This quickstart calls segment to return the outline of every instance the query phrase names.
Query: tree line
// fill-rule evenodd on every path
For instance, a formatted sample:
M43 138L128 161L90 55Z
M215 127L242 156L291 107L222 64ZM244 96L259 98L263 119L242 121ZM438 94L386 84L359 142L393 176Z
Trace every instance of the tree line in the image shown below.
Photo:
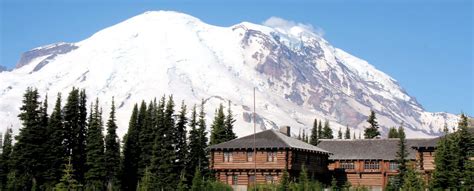
M73 88L70 92L63 107L62 98L59 93L52 113L48 115L47 95L41 103L38 91L33 88L28 88L23 96L19 117L22 126L14 144L12 128L8 128L3 137L2 152L0 159L0 190L166 190L205 190L214 189L221 190L229 187L213 180L209 167L207 148L209 144L216 144L237 138L232 128L235 121L229 104L226 115L222 103L216 110L214 121L211 125L210 140L208 140L203 100L200 106L194 105L189 112L183 100L177 112L172 95L134 105L130 118L128 130L121 142L116 133L117 129L114 99L112 98L109 116L105 124L99 98L89 104L84 89Z

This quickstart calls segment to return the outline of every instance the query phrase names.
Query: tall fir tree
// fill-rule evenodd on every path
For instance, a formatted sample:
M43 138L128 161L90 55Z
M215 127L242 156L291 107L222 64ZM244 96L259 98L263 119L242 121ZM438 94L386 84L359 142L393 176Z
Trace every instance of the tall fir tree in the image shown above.
M151 161L152 154L157 125L156 121L157 123L156 98L155 101L150 101L146 113L146 120L143 127L141 129L139 139L141 150L140 154L139 169L139 176L143 176L143 172L146 167L150 165Z
M342 132L341 128L339 128L338 135L338 139L342 139Z
M5 134L3 138L2 148L2 152L0 156L0 190L7 190L7 181L8 175L12 167L11 164L11 158L13 147L13 140L12 133L13 135L12 128L7 128Z
M327 120L325 120L325 121L322 134L322 138L325 139L331 139L335 138L333 136L333 132L331 128L330 127L329 121Z
M431 189L443 189L454 188L453 181L452 183L453 178L451 176L451 171L453 167L453 162L452 164L453 157L451 151L451 144L448 136L448 130L446 127L445 131L445 135L437 142L437 145L434 160L435 168L430 185Z
M472 155L474 149L473 134L468 132L468 120L467 116L462 113L459 120L458 125L457 132L453 133L452 140L452 149L453 155L454 169L452 169L452 176L459 180L461 180L462 184L456 184L456 189L462 190L465 189L470 189L474 188L474 184L471 184L474 180L470 179L472 172L468 171L469 163L473 163L470 159Z
M139 154L138 150L140 149L138 144L139 138L139 130L137 125L138 117L138 107L136 103L133 108L129 123L128 131L124 137L123 144L123 158L121 166L121 182L122 190L132 190L136 188L138 179L138 167L137 162L139 159Z
M156 108L156 127L154 143L152 152L151 163L149 170L151 174L149 177L150 177L149 182L150 187L154 188L155 189L161 188L160 182L161 181L157 179L157 175L159 172L159 168L162 156L162 152L163 153L165 148L164 147L163 142L165 141L165 137L164 135L166 126L165 125L165 118L164 116L166 100L165 96L163 96L160 100Z
M23 104L20 109L19 117L22 123L22 127L19 134L16 138L17 141L14 147L12 155L12 168L16 185L13 187L19 187L23 190L28 190L35 189L43 184L43 177L45 169L45 154L46 150L45 146L46 138L46 129L41 122L41 116L42 112L40 109L40 105L38 91L32 88L27 88L23 98Z
M77 191L82 190L82 186L74 177L74 169L72 164L71 163L71 157L69 157L69 161L68 162L65 166L65 168L63 171L64 173L60 180L58 184L56 184L54 190L59 191Z
M72 161L75 167L75 176L79 183L84 184L84 176L86 169L86 153L85 149L86 145L87 123L87 98L86 94L85 89L82 89L79 94L79 115L78 128L74 130L74 134L76 139L75 144L75 148L73 148L72 156Z
M224 142L232 140L237 138L237 137L233 130L235 121L236 121L233 116L233 114L231 108L231 103L229 100L228 105L228 107L227 114L225 118L225 126L224 124L225 131L225 135Z
M161 156L158 165L158 170L156 175L158 182L159 188L165 190L171 190L177 187L178 182L179 178L179 172L174 172L175 166L176 155L174 145L175 147L175 140L174 136L176 135L175 128L175 121L173 117L174 113L174 104L173 97L170 95L166 104L164 115L164 121L165 127L163 130L163 137L161 149Z
M190 180L192 179L196 169L197 169L201 166L200 162L206 159L206 154L203 146L201 141L200 141L202 136L200 130L198 126L199 125L197 113L196 109L196 105L194 105L192 110L191 113L191 117L189 123L190 130L189 135L188 144L189 152L188 159L187 172L188 176L187 179Z
M188 120L186 116L187 112L186 110L186 106L183 100L181 104L181 109L179 112L177 121L176 126L176 137L175 135L176 143L176 163L175 167L174 172L180 172L180 180L184 180L185 180L187 176L186 173L186 166L188 163L187 159L188 157L189 151L187 146L186 139L187 132L186 127ZM183 185L186 182L182 181Z
M61 108L61 94L58 93L54 109L50 117L47 132L47 140L46 145L48 152L46 153L47 165L48 165L44 175L46 187L53 187L61 177L63 169L62 166L65 163L67 155L66 149L66 145L64 145L64 140L66 140L64 128L64 119L63 114Z
M400 189L396 189L399 190L405 190L409 191L420 190L424 190L425 188L424 181L421 177L416 171L413 167L408 167L405 174L403 184L402 184Z
M321 139L325 136L323 136L323 130L322 121L321 119L318 123L318 139Z
M311 132L310 140L310 144L315 146L319 143L318 134L318 124L317 119L314 119L313 126Z
M206 113L204 111L205 102L206 101L202 100L199 114L198 125L198 131L199 139L198 137L199 144L202 149L202 150L199 154L198 163L198 167L201 171L201 176L202 174L205 178L208 174L209 172L208 166L209 168L209 163L207 150L205 148L209 147L208 146L208 141L206 129L206 124L205 117Z
M145 137L154 135L152 134L152 129L149 129L148 123L148 111L146 102L143 99L138 110L137 123L137 129L139 130L138 137L138 148L139 150L137 151L139 156L137 163L137 169L138 177L144 176L143 175L144 171L147 165L145 160L149 157L148 154L149 151L145 151L143 148L144 144L145 145L151 144L146 142L148 140Z
M376 120L376 116L374 111L372 109L371 112L367 120L367 121L370 125L370 127L366 128L364 132L364 138L367 139L372 139L380 135L380 132L378 131L379 125L378 127L378 123Z
M223 110L223 106L224 105L220 104L218 109L216 110L213 123L211 127L210 145L213 145L225 142L225 138L226 134L225 129L225 115Z
M106 169L105 168L104 140L102 132L103 129L101 119L102 119L101 114L99 108L99 101L97 98L94 106L91 106L91 111L94 107L90 114L87 134L86 139L86 168L85 177L86 189L94 191L104 189L105 173Z
M351 139L350 130L348 124L346 127L345 134L344 138L347 139Z
M407 173L407 164L408 160L407 158L409 153L408 153L406 140L404 130L402 125L398 129L397 133L399 138L398 146L398 150L396 153L396 158L398 165L398 175L396 176L394 185L397 190L401 188L404 184L406 177L405 177Z
M109 118L106 125L107 127L107 133L105 137L105 177L105 181L107 190L118 190L119 186L120 157L120 145L118 137L116 133L117 127L116 123L115 110L115 105L114 98L112 98L111 109L110 113Z

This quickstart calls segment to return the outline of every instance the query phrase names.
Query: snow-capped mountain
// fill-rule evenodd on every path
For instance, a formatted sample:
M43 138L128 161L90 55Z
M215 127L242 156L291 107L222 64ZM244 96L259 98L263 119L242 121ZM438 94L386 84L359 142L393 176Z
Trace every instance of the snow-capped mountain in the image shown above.
M23 54L15 70L0 73L0 122L2 130L11 123L17 133L20 124L17 118L23 93L28 86L36 87L43 95L48 93L49 103L53 103L58 92L63 93L63 101L72 87L86 88L89 100L99 98L107 114L112 96L116 102L120 137L126 132L130 113L134 104L141 101L172 94L178 104L182 99L189 107L205 99L207 115L210 122L219 103L226 105L230 101L237 121L235 130L240 137L252 133L253 89L256 88L257 125L259 130L286 125L292 126L292 132L296 134L301 130L309 131L315 118L330 120L334 133L348 125L357 135L368 125L365 121L371 108L375 111L384 133L388 127L404 124L409 137L423 137L436 135L445 123L452 126L457 122L457 116L447 113L432 113L425 111L416 99L407 94L395 80L363 60L332 46L319 35L309 28L297 25L282 27L275 25L264 26L245 22L228 27L220 27L207 24L194 17L177 12L160 11L144 13L100 31L85 40L75 43L59 43L36 48Z

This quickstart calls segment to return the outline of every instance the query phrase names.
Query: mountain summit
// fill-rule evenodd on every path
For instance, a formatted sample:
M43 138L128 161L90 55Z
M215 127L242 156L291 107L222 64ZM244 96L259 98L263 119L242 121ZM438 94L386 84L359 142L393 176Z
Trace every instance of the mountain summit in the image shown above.
M347 125L357 134L369 125L365 122L371 109L375 110L383 132L387 132L387 128L404 124L408 137L423 137L437 135L444 124L455 125L458 116L447 113L432 113L425 111L416 99L407 94L395 80L363 60L332 46L312 29L301 25L280 25L276 22L266 22L267 26L245 22L228 27L220 27L207 24L189 15L167 11L153 11L144 13L102 30L82 41L75 43L58 43L37 48L24 53L14 71L0 72L0 124L12 124L16 128L21 127L17 118L23 93L28 86L38 87L39 92L48 94L51 104L57 92L62 92L64 98L72 87L86 88L89 100L100 98L104 109L109 108L111 97L115 96L120 136L126 132L129 116L135 103L172 93L176 101L185 100L187 105L199 104L204 98L209 120L218 104L230 101L237 121L235 131L240 136L253 133L252 117L253 89L256 88L256 98L257 122L259 130L288 125L294 128L293 132L304 131L309 132L314 119L329 119L334 132Z

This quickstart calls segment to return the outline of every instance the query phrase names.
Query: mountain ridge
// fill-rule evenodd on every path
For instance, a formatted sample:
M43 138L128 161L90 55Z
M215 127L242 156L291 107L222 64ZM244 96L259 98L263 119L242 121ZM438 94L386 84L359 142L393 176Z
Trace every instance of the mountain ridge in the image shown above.
M251 107L253 86L257 88L257 120L259 129L274 128L283 125L289 125L308 132L314 118L330 120L334 133L347 124L357 133L362 132L370 109L376 110L384 133L391 126L397 126L404 122L410 137L436 136L444 123L454 126L458 118L452 114L426 112L414 97L409 96L396 80L375 68L367 62L332 46L319 35L301 26L293 26L286 28L271 27L245 22L227 27L220 27L207 24L196 18L182 13L166 11L153 11L144 13L102 30L84 40L74 43L57 43L33 49L24 54L15 70L0 74L0 113L7 117L0 119L3 124L12 123L19 126L15 119L21 100L22 93L27 86L35 86L42 92L47 92L52 101L57 92L62 92L65 96L72 86L87 88L90 99L98 97L104 101L104 109L110 104L107 100L114 96L118 107L120 129L119 134L123 135L126 129L131 106L142 99L150 100L165 94L173 94L179 100L183 99L190 105L200 103L201 98L207 100L207 108L208 120L212 119L213 111L219 103L231 101L237 120L236 131L239 136L251 133Z

